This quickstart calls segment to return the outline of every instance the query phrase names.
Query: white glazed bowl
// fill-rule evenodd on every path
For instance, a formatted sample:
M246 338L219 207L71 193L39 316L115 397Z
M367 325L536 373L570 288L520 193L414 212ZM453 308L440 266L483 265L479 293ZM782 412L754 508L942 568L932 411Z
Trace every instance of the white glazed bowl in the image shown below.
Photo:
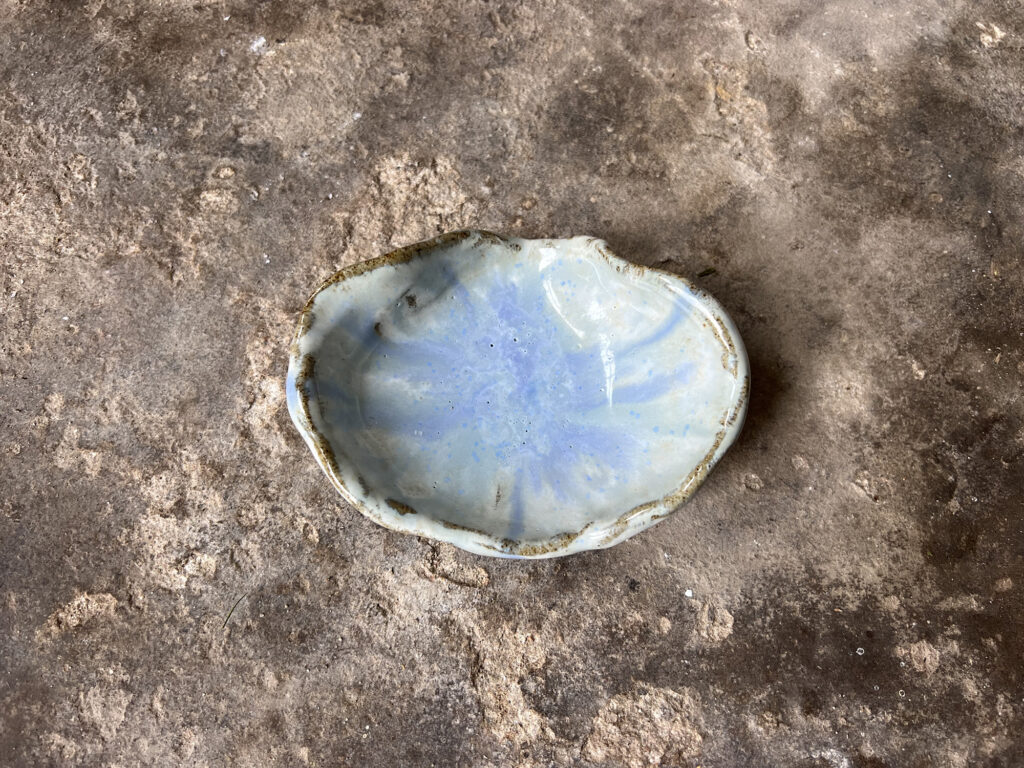
M324 283L307 303L291 353L287 385L290 414L316 458L339 492L365 515L388 528L446 541L481 555L547 557L614 545L665 517L693 493L740 432L749 393L749 363L735 326L715 300L678 276L621 260L598 239L522 240L473 230L451 233L342 270Z

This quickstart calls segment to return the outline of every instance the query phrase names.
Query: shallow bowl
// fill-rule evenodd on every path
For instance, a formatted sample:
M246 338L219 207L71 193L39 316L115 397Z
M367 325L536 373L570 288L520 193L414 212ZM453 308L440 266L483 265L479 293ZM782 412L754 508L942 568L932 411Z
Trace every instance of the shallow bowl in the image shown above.
M667 516L694 492L740 431L750 383L747 358L734 325L714 298L677 276L621 260L599 239L526 240L461 230L341 270L319 287L304 309L291 354L287 384L289 412L317 460L342 496L372 520L390 528L446 541L476 553L499 556L546 557L614 545Z

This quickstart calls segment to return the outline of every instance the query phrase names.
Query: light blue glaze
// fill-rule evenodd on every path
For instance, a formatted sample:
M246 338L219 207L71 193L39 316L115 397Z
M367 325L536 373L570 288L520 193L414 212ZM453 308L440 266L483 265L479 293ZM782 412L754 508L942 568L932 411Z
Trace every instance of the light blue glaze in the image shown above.
M288 379L288 402L292 417L339 490L366 514L388 527L441 539L486 555L546 556L611 545L648 526L692 492L738 432L745 407L748 380L747 363L738 334L718 304L675 276L626 264L594 238L530 241L473 232L447 236L434 246L380 260L376 268L342 271L312 298L293 352Z

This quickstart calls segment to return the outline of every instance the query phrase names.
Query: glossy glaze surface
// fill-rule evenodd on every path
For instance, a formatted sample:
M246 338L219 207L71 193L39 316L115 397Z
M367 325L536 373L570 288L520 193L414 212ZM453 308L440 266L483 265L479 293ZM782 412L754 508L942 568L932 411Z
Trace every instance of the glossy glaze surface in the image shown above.
M342 271L319 289L306 308L290 362L288 389L291 416L339 491L374 520L397 529L441 539L484 555L549 556L614 544L650 525L688 497L734 439L742 422L749 382L747 361L736 329L715 301L676 276L632 265L612 255L603 241L582 237L560 240L519 240L462 231Z

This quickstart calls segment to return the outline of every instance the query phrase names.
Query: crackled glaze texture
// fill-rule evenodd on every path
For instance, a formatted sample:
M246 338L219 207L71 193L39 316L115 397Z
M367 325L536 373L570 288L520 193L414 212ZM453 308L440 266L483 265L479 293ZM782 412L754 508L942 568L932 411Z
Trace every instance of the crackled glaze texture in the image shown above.
M748 364L737 332L717 302L674 275L635 266L612 255L603 241L585 237L557 240L509 240L485 232L457 232L339 272L318 291L307 306L292 355L287 386L292 417L337 488L366 514L388 527L446 540L466 549L489 555L547 556L612 545L663 517L695 490L741 427L748 387Z

